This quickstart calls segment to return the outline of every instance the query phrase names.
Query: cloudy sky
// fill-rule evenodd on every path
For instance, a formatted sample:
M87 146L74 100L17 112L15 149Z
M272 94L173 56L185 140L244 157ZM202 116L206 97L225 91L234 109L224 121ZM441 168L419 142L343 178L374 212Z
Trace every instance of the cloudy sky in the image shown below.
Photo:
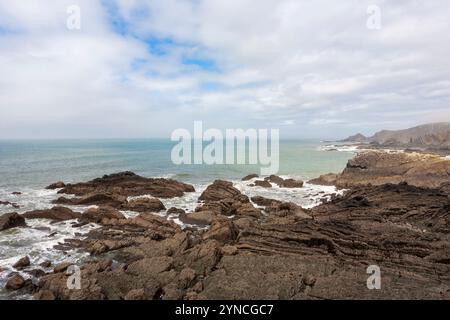
M402 128L427 122L450 121L450 5L448 0L369 0L121 0L0 0L0 138L102 138L125 137L168 137L175 128L192 128L194 120L202 120L205 127L226 128L280 128L281 138L336 138L359 132L366 134L385 128ZM67 28L67 21L74 17L67 10L72 5L77 5L81 11L80 29ZM370 5L377 5L381 11L381 29L367 28L367 20L373 17Z

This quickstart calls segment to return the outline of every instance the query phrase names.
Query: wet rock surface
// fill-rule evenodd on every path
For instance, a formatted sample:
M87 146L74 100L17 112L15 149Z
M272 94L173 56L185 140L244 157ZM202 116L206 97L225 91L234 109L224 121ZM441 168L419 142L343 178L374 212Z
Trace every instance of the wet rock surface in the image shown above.
M450 299L450 182L431 188L414 186L406 183L371 185L352 187L313 209L304 209L294 203L257 196L250 199L228 181L216 180L200 195L197 207L191 213L175 207L168 209L167 214L177 215L180 220L193 226L183 229L173 221L151 212L162 209L160 201L155 198L128 199L146 191L148 179L137 177L129 172L105 177L74 187L68 185L78 201L95 193L113 196L95 198L100 207L85 210L83 214L61 207L24 214L27 218L44 217L59 220L72 217L80 222L95 222L100 226L92 230L81 239L68 239L61 247L74 249L91 254L89 259L81 264L81 290L72 290L67 287L67 270L72 262L56 263L45 262L44 269L53 266L53 272L32 271L39 280L37 288L20 275L12 273L8 281L8 290L27 290L37 299L124 299L128 300L165 299ZM367 285L367 268L372 265L380 266L382 290L368 290ZM167 195L184 194L189 187L172 182L161 187ZM137 215L127 218L119 211L134 208ZM289 180L273 176L266 180L276 184Z
M344 188L363 185L380 185L388 183L398 183L405 182L411 185L422 187L435 188L440 187L442 184L450 181L450 160L435 155L403 152L390 153L381 151L371 151L360 153L348 162L347 166L337 179L336 186Z
M17 213L5 213L7 214L0 215L0 231L9 229L17 227L22 227L26 226L26 223L24 217L23 217Z
M74 211L68 208L59 206L56 206L50 209L37 210L26 212L21 215L23 217L27 219L48 219L56 221L60 221L76 219L81 217L81 213Z
M82 290L69 290L66 285L67 275L62 271L41 276L35 299L343 299L444 299L450 296L450 199L446 187L433 189L416 187L405 184L391 184L353 188L310 210L305 210L294 204L261 197L248 198L226 181L216 181L202 194L200 203L196 211L184 214L186 219L197 219L206 229L182 229L174 223L151 213L141 213L138 217L125 219L105 218L101 228L91 231L80 247L90 252L94 260L81 266ZM370 264L379 266L382 274L382 290L369 290L366 284L367 268ZM184 213L172 207L173 212Z
M160 198L165 198L180 197L186 192L195 192L194 186L170 179L156 178L148 178L142 177L131 172L122 172L116 174L106 175L88 182L84 183L69 184L57 193L66 194L72 194L78 196L85 196L91 193L114 194L118 194L122 196L132 196L149 195Z

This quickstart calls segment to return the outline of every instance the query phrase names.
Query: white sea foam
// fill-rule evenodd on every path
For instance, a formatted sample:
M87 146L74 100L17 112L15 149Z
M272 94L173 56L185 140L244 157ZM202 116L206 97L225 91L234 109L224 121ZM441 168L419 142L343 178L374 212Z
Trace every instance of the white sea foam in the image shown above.
M360 146L356 145L339 145L331 144L329 145L325 145L317 147L317 150L322 151L329 151L348 152L355 153L363 150L358 148Z

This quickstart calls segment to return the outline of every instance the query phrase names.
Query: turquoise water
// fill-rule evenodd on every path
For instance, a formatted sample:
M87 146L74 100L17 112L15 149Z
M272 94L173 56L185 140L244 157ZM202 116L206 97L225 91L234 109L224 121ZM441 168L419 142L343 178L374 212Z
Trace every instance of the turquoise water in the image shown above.
M238 179L249 173L259 173L259 166L255 165L174 165L171 160L171 150L175 143L168 140L156 139L146 140L74 140L34 141L0 141L0 188L19 188L24 187L41 188L55 181L74 182L83 181L111 173L128 170L149 177L172 177L179 180L191 183L206 183L218 178L225 179ZM322 144L318 141L280 141L280 167L279 174L294 176L305 179L313 178L323 173L341 171L352 154L351 152L322 151L318 149Z

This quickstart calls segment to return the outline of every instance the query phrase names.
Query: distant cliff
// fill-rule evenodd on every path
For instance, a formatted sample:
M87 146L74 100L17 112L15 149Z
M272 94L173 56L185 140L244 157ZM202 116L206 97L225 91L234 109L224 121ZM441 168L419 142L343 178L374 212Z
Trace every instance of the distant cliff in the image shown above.
M444 149L450 149L450 122L443 122L441 123L436 123L426 124L403 130L383 130L376 133L371 137L365 137L364 135L360 134L355 135L341 141L344 142L351 142L370 143L375 145L397 147L420 147Z

